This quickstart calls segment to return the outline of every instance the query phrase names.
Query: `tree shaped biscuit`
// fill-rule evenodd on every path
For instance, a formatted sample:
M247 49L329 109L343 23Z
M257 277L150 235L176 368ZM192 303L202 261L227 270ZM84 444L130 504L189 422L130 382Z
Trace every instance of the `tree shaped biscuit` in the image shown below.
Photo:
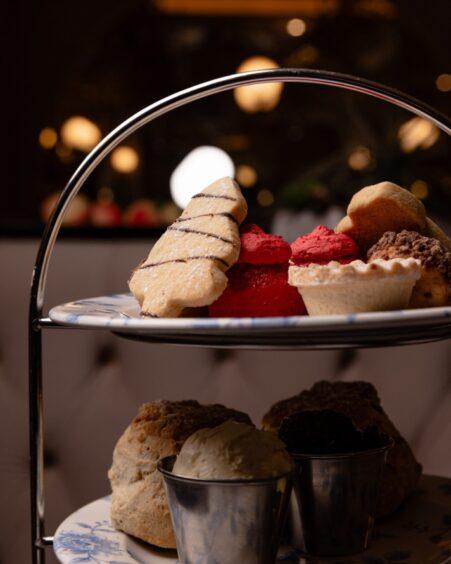
M227 286L227 278L224 272L238 260L240 249L239 227L247 214L247 204L237 184L230 178L222 178L194 196L179 218L164 233L151 250L146 260L135 269L129 282L130 289L140 304L142 313L154 317L178 317L185 308L209 305L219 297Z

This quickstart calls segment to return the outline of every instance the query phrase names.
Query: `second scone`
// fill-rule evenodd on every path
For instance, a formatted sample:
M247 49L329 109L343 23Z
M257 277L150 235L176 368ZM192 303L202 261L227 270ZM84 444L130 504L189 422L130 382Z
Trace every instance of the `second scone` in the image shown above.
M415 488L421 472L421 467L417 462L408 444L384 412L376 390L372 384L365 382L322 381L315 384L310 390L306 390L295 396L274 404L263 419L263 429L278 431L284 417L299 412L317 410L329 410L348 416L356 428L362 431L370 427L376 427L378 431L387 435L393 439L394 445L389 452L383 478L382 486L377 505L377 516L387 515L397 509L404 500Z

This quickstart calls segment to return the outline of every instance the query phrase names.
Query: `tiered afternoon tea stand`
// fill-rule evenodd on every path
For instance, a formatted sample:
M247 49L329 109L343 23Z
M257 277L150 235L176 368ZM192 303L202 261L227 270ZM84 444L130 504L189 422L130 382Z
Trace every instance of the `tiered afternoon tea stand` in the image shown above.
M150 105L129 118L102 140L84 160L65 187L43 234L32 277L29 318L29 413L32 543L32 559L34 564L42 564L45 559L45 549L53 544L54 537L44 534L44 502L42 350L42 331L53 328L95 328L111 331L120 336L148 342L219 348L286 349L330 349L402 345L451 338L451 307L395 312L381 312L345 316L237 319L151 319L139 316L139 307L132 297L125 294L74 302L53 308L48 316L43 315L44 295L49 262L65 211L92 172L111 151L129 135L146 124L175 109L208 96L243 86L274 82L304 83L334 87L365 94L400 107L430 121L447 134L451 135L451 120L419 101L407 95L363 79L336 73L306 69L273 69L226 76L181 91ZM89 556L85 557L79 552L74 561L98 561ZM129 562L139 562L135 560L128 554Z

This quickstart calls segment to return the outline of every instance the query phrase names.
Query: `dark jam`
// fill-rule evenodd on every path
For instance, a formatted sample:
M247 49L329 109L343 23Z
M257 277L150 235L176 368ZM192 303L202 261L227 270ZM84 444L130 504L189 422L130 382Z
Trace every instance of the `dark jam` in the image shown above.
M381 447L387 445L387 436L379 431L376 427L368 427L363 430L357 430L349 416L330 410L312 410L291 414L283 419L279 432L279 436L286 446L288 451L293 454L342 454L363 451Z

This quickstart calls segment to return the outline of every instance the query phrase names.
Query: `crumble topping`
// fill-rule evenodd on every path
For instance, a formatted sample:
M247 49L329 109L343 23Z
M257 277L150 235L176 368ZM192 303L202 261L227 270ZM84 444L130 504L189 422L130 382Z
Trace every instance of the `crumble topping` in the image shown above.
M425 237L414 231L404 230L398 233L390 231L385 233L377 243L370 248L367 255L370 263L376 259L381 259L406 258L411 257L420 260L423 268L428 269L437 268L447 281L451 284L451 253L437 239Z

